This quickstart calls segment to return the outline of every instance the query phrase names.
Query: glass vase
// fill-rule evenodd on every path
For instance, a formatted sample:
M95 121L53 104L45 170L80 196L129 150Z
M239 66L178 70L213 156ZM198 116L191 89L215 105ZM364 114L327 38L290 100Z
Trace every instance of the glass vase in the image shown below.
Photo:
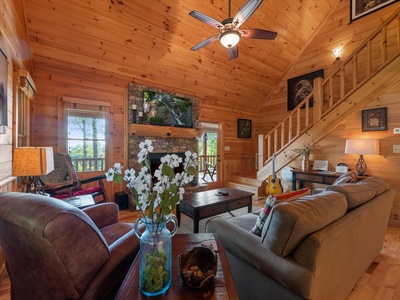
M303 158L301 161L301 167L302 171L309 171L310 169L310 160L309 162L308 158Z
M140 248L139 253L140 257L139 274L139 288L142 294L149 296L156 296L162 294L167 291L171 284L171 273L172 237L176 234L178 222L174 214L163 222L158 223L146 218L137 219L135 232L140 240ZM165 224L171 221L174 225L172 231L169 231ZM140 222L145 224L145 231L141 233L138 225Z

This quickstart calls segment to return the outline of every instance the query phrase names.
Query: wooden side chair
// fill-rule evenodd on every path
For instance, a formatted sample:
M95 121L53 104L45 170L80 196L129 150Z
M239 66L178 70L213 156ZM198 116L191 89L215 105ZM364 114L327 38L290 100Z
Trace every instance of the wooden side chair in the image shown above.
M91 195L96 203L108 202L108 200L103 180L105 179L105 175L96 176L88 179L80 180L73 166L70 155L66 153L54 153L54 170L48 174L40 177L40 179L43 184L44 191L53 197L61 199L72 196ZM96 183L95 185L89 183ZM84 187L85 184L88 187Z
M207 180L205 178L207 174L209 175L212 181L214 181L214 179L213 177L216 173L216 165L217 164L213 165L207 162L205 162L204 174L203 175L203 180Z

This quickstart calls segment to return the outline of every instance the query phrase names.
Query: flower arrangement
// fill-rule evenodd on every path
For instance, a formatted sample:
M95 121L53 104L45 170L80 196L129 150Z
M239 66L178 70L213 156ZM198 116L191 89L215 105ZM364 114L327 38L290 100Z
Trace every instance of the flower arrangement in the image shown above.
M196 167L197 165L197 154L190 151L185 152L185 157L182 173L174 173L174 168L179 166L183 159L174 154L168 154L160 159L161 163L154 176L159 180L154 184L150 171L150 166L149 153L154 150L151 140L146 140L139 144L140 150L138 154L138 162L144 164L139 173L135 177L135 169L126 169L123 176L121 163L115 163L113 168L109 169L106 174L107 181L112 181L120 183L124 180L129 191L137 208L141 210L143 217L154 222L162 222L172 213L176 206L183 197L184 191L183 185L191 182L197 173Z
M303 144L303 146L302 148L291 150L299 154L304 158L308 158L311 153L313 149L313 144L310 142Z

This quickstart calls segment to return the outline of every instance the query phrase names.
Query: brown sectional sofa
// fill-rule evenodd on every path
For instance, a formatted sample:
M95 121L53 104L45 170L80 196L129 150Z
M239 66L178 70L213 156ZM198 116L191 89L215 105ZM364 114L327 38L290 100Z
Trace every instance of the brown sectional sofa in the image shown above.
M240 299L345 299L350 293L359 279L380 251L382 247L395 192L388 184L379 178L371 177L357 183L329 186L321 194L305 196L293 201L280 203L274 206L265 222L261 237L249 232L256 222L258 212L248 214L225 220L217 217L207 221L206 232L219 233L226 251Z

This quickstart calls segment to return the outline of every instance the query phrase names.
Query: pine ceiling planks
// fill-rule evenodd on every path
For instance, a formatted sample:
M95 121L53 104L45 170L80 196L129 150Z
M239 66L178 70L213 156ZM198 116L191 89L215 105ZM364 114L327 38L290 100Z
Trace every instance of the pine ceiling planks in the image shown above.
M95 0L90 1L72 0L67 1L57 0L25 0L27 25L33 52L33 60L36 67L51 68L61 68L71 72L107 74L127 82L133 80L138 83L157 88L167 88L172 91L199 97L200 105L220 106L221 108L240 107L248 113L255 113L283 76L293 61L308 42L314 31L325 18L337 0L265 0L251 18L241 28L260 28L278 32L277 38L272 41L242 39L239 44L239 58L229 62L228 52L218 41L193 53L190 48L207 37L218 34L217 30L199 21L188 15L191 10L198 10L220 21L228 17L228 0L171 1L166 0L150 1L129 0L123 1ZM232 17L245 2L245 0L232 0Z

